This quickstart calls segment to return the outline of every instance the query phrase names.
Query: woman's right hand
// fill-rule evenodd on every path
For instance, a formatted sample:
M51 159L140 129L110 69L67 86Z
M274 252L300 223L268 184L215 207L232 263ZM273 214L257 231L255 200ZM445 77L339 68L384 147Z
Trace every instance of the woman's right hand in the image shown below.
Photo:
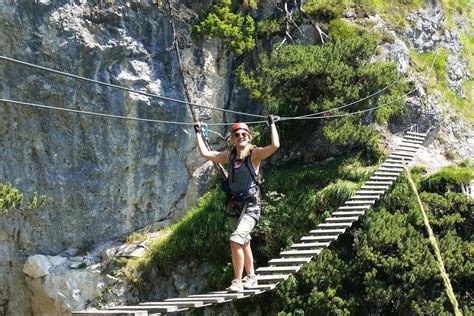
M202 133L202 123L200 122L196 122L193 126L196 133L196 134L201 133Z

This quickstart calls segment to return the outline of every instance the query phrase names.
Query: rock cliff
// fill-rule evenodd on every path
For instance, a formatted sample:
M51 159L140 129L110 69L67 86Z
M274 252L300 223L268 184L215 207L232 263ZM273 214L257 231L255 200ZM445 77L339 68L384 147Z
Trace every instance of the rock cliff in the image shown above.
M46 208L32 211L22 210L0 216L0 315L67 315L71 310L82 308L116 281L101 272L113 255L134 256L143 253L140 247L131 249L108 242L144 227L163 227L182 214L208 184L212 168L196 155L194 134L190 126L130 121L40 109L0 102L0 181L10 181L29 196L35 191L48 196ZM191 25L184 23L209 2L176 1L179 17L177 35L172 30L169 9L152 1L93 1L39 0L35 1L0 1L0 55L149 93L184 100L185 95L180 67L172 47L175 35L188 37ZM192 122L191 114L187 105L117 90L8 62L2 61L0 65L2 98L86 111L170 121ZM410 70L409 47L421 51L430 51L439 46L448 47L448 83L457 94L464 97L463 83L469 76L467 61L460 56L461 44L456 30L439 31L447 26L441 9L435 5L406 17L411 24L406 30L394 32L377 16L366 18L374 25L393 34L395 40L381 48L381 59L395 61L401 74ZM207 40L203 47L181 43L182 64L193 102L215 107L232 107L246 97L233 87L232 60L218 40ZM474 159L474 135L469 124L459 120L445 120L439 94L427 95L421 84L418 93L407 102L412 120L421 122L424 128L432 127L431 148L419 161L434 169L447 162L443 153L455 149L460 155ZM187 267L180 267L172 280L163 280L163 292L188 291L193 286L185 276ZM281 152L275 159L291 160L304 157L305 148ZM275 4L271 1L263 1L262 15L270 15ZM220 112L204 111L215 121L221 121L224 115ZM444 142L433 141L438 132L443 135ZM411 122L399 122L405 129ZM313 29L306 24L301 29Z
M11 182L28 195L35 191L48 196L47 207L35 211L5 215L2 219L0 233L0 314L30 315L29 294L21 268L26 257L33 254L56 255L72 247L84 250L102 241L113 239L148 225L166 225L176 211L184 209L198 197L196 181L201 160L196 156L194 131L188 126L128 121L40 109L5 103L0 104L0 179ZM170 49L174 39L167 10L150 2L116 2L112 5L79 1L9 1L0 3L0 27L1 55L90 78L146 92L183 100L185 96L181 76L174 51ZM188 106L96 85L4 61L0 66L2 81L2 98L36 103L79 110L170 121L192 122ZM192 100L209 106L224 105L228 94L228 59L216 43L207 45L205 49L194 47L189 51L183 47L183 65L201 74L200 83L193 85Z

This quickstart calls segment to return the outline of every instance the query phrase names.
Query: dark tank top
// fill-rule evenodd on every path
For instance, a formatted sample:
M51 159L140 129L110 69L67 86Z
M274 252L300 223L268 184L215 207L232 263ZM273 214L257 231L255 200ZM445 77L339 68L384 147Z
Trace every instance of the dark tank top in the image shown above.
M252 164L251 159L251 154L245 158L243 162L239 165L235 159L231 159L229 166L229 188L231 193L236 194L248 193L251 188L257 186L250 170L250 169L255 170Z

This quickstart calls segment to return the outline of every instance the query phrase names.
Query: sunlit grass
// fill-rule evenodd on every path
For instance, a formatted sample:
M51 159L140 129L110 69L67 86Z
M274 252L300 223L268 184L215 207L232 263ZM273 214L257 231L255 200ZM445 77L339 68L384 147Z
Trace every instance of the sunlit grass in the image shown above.
M375 0L359 1L356 0L352 1L354 8L364 11L369 14L378 14L391 24L398 27L405 27L408 25L405 17L407 13L416 11L418 9L422 8L425 4L425 0L396 0L392 1L386 0Z

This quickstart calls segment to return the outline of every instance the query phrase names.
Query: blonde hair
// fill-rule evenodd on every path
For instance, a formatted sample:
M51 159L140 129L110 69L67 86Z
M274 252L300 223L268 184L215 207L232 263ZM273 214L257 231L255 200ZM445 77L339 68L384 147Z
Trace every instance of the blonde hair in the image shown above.
M250 154L251 150L252 150L258 146L252 144L249 142L245 147L243 151L242 150L242 155L243 159L247 158Z

